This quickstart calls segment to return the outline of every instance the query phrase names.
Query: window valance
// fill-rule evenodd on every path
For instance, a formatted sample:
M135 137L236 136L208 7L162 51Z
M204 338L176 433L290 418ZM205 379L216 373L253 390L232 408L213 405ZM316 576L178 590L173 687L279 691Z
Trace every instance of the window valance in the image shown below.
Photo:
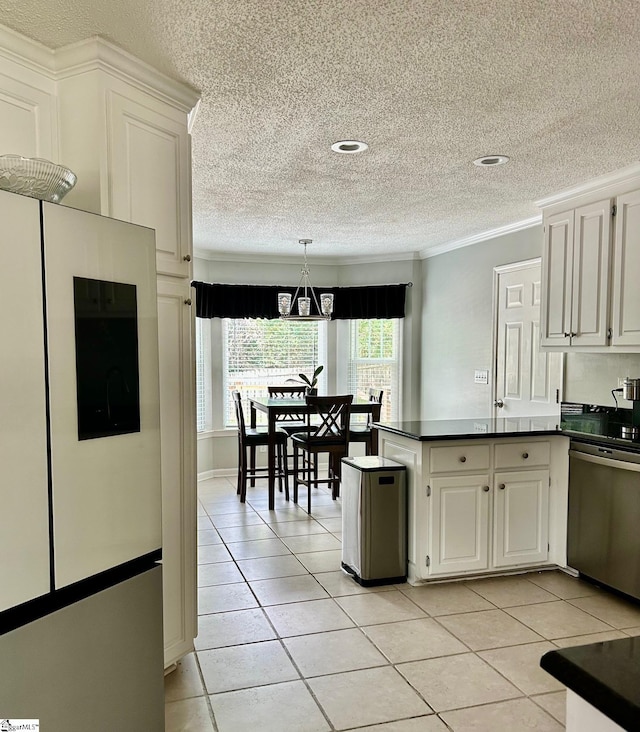
M278 319L277 292L291 292L293 297L296 288L287 286L218 284L195 281L191 283L196 292L196 316L202 318L255 318ZM334 294L334 311L332 319L355 319L402 318L405 314L405 296L407 284L343 287L315 287L316 292L330 292ZM317 314L314 302L311 302L312 314Z

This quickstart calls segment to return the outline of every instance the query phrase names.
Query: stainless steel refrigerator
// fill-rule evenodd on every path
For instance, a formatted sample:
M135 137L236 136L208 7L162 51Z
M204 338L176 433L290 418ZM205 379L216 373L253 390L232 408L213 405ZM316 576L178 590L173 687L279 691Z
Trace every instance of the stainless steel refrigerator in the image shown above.
M0 717L4 719L38 719L46 732L164 730L162 609L160 444L155 252L153 230L0 191L0 462Z

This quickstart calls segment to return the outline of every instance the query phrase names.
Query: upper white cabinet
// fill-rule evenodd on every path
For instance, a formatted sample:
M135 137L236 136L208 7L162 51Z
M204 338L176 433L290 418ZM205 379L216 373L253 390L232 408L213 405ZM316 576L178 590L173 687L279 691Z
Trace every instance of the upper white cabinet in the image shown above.
M638 284L638 275L640 271L640 189L617 197L616 222L615 226L612 331L612 346L631 346L636 348L640 346L640 288Z
M634 275L640 266L640 169L634 167L538 203L543 207L544 233L541 323L541 347L552 350L569 351L591 351L614 350L625 352L640 352L640 293L634 282Z
M543 346L606 346L608 342L608 327L611 203L609 198L577 208L548 216L545 220L545 238L543 254L543 282L541 322L541 342Z
M63 73L59 83L60 125L60 156L78 175L78 185L68 196L68 204L153 228L156 232L156 265L159 274L189 278L192 270L191 213L191 171L189 114L199 98L195 92L163 77L105 43L92 41L61 53L59 64L76 69L79 60L85 63L81 72ZM95 55L104 56L107 63L95 64L87 60Z
M109 96L109 132L113 142L110 158L110 197L113 216L155 228L156 237L157 268L159 273L189 278L191 267L190 139L184 122L122 94L111 92Z

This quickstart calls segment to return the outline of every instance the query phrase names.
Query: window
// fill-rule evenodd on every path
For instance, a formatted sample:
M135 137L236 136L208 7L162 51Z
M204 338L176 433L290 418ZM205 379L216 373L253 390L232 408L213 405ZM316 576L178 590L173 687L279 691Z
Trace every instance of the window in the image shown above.
M209 366L211 357L210 344L210 321L196 318L195 345L196 387L196 424L197 432L203 432L210 428L209 406L210 402L210 370Z
M326 363L326 321L304 322L256 319L223 319L224 381L223 385L225 426L235 426L235 417L231 393L234 389L241 391L243 398L264 395L269 385L284 385L289 378L297 379L300 372L310 376L317 365ZM324 371L320 376L319 390L324 391Z
M401 399L400 388L400 336L401 332L399 319L365 319L350 321L350 352L348 376L348 391L359 397L368 398L368 388L375 388L384 391L381 416L382 421L395 421L399 420Z

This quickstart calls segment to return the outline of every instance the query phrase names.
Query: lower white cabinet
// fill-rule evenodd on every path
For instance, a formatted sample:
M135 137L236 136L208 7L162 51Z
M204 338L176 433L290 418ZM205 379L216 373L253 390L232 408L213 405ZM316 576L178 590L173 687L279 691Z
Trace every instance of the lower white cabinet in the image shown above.
M515 472L495 472L493 484L493 546L492 563L494 567L511 567L526 564L544 563L548 560L549 546L549 487L550 477L549 470L532 470Z
M408 576L411 583L433 579L509 571L548 565L566 566L566 535L568 483L568 438L560 436L517 438L507 436L465 441L422 441L380 430L380 454L407 466L408 507Z
M455 572L480 571L486 570L489 565L489 475L457 476L434 478L430 482L430 493L431 509L429 513L430 552L427 559L429 574L450 574Z

